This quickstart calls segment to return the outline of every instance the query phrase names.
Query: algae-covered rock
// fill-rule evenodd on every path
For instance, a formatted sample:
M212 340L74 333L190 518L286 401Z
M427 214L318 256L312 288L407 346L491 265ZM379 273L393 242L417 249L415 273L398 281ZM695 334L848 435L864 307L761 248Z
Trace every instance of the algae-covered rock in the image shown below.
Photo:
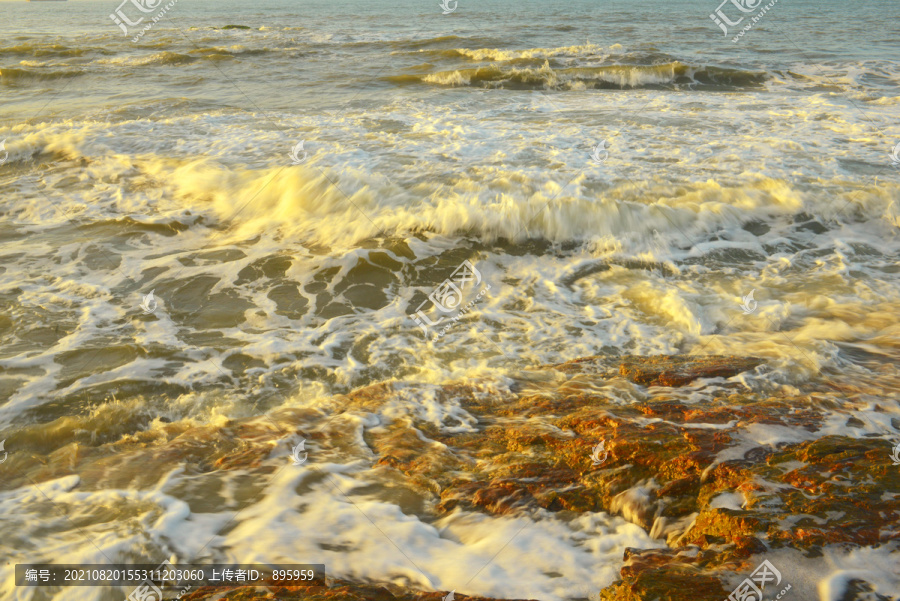
M648 386L656 385L674 387L683 386L701 378L731 377L755 368L763 363L761 359L730 356L661 356L639 357L631 356L624 359L619 368L619 373L633 382Z
M618 357L599 355L572 360L548 367L570 374L581 373L589 373L608 379L618 374L637 384L652 386L680 387L702 378L728 378L753 369L764 363L763 359L749 357L727 356L662 355L648 356L637 356L629 355Z
M262 420L235 420L217 427L197 428L171 424L150 434L65 455L65 462L17 462L36 482L70 472L79 473L88 487L111 461L151 464L175 456L200 470L257 469L289 434L304 432L319 453L370 461L373 469L389 471L392 479L425 500L429 519L460 509L502 516L539 510L578 513L603 511L623 517L669 545L668 549L626 550L619 580L599 593L606 601L724 600L731 589L723 583L741 581L769 551L791 549L810 556L835 543L847 548L872 547L900 540L900 468L891 462L891 443L880 438L827 435L829 414L842 409L831 389L810 394L794 389L767 395L719 383L712 393L688 401L669 390L645 386L679 386L702 378L728 377L762 364L751 357L591 357L530 371L510 385L471 381L440 386L382 382L333 398L328 421L345 412L368 415L394 405L406 395L423 393L464 410L473 419L468 427L446 427L416 412L385 420L362 433L370 453L358 454L340 429L314 427L321 415L310 409L283 409ZM326 587L295 587L273 590L235 588L221 598L222 589L194 590L183 599L370 599L375 600L440 599L445 595L398 588L391 584L334 580ZM766 444L755 441L773 427L791 433L791 442Z

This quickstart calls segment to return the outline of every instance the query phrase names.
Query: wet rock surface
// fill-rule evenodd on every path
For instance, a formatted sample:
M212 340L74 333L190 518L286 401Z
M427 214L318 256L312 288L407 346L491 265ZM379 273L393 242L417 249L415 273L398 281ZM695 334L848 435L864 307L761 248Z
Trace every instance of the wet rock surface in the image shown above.
M610 366L617 365L618 374L637 384L653 386L681 387L702 378L729 378L743 372L750 371L764 363L763 359L732 356L693 356L689 355L671 356L666 355L610 357L601 355L581 358L553 366L551 368L567 373L593 373L607 377L612 376Z
M732 589L725 584L749 575L767 551L789 547L813 555L827 544L875 547L900 538L900 470L890 462L890 444L884 440L817 434L825 425L825 410L814 394L763 395L728 386L708 402L691 403L661 395L630 404L610 401L601 389L623 378L642 386L684 386L705 378L727 378L763 365L759 358L707 357L586 358L548 368L564 376L551 382L535 380L512 386L513 394L464 385L443 387L441 393L455 399L480 422L476 433L448 434L426 423L394 424L384 433L370 434L368 440L381 465L402 472L413 485L440 498L435 510L444 513L458 507L500 515L536 509L576 512L603 511L623 516L669 544L668 550L633 550L626 552L619 580L599 593L603 600L725 599ZM786 428L809 440L770 446L752 442L762 428ZM367 403L380 394L386 400L398 391L382 386L358 393ZM441 445L424 442L419 434ZM602 453L593 452L602 441Z
M620 367L620 374L633 382L649 386L655 385L675 387L686 385L700 378L732 377L742 372L752 370L763 363L762 359L727 356L699 357L662 357L630 357L624 360Z
M333 398L326 426L344 414L374 413L402 395L431 394L443 405L456 405L475 421L440 425L417 414L390 420L363 432L364 441L373 454L365 459L425 500L429 517L439 517L458 508L495 515L526 514L539 510L574 513L602 511L621 516L668 545L667 549L627 549L618 580L593 596L608 601L725 600L733 587L727 585L748 576L767 553L788 548L812 557L831 544L845 548L876 547L900 540L900 468L891 461L891 443L882 438L836 434L826 427L837 398L855 398L856 392L831 381L810 393L789 387L763 395L726 378L763 366L759 358L713 357L592 357L527 371L505 382L466 382L440 386L382 382ZM339 429L319 425L323 414L311 409L281 409L264 418L231 421L217 428L171 425L108 445L80 446L55 451L65 461L43 461L26 455L1 467L40 481L76 472L90 488L112 461L156 468L176 456L195 471L265 469L265 463L288 434L302 433L321 453L348 460L348 442ZM182 599L310 599L437 600L448 594L401 589L391 584L336 580L325 587L242 587L193 590ZM761 432L790 432L794 442L760 443ZM709 383L715 384L704 397L680 396L679 387L692 386L701 393ZM455 599L479 599L457 593Z

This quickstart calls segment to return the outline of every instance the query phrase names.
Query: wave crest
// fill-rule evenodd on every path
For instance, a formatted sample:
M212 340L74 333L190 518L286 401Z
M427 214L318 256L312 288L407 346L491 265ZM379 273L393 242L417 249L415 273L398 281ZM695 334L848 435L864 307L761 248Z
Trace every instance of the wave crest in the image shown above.
M573 67L555 69L547 61L539 68L510 65L495 65L435 72L423 75L407 75L388 77L389 81L399 84L421 83L448 86L462 86L513 89L622 89L674 85L727 90L759 87L769 78L766 73L715 67L696 67L677 62L655 65L616 65Z
M8 68L0 69L0 83L22 82L32 80L43 81L60 79L79 76L84 73L79 70L64 70L52 71Z

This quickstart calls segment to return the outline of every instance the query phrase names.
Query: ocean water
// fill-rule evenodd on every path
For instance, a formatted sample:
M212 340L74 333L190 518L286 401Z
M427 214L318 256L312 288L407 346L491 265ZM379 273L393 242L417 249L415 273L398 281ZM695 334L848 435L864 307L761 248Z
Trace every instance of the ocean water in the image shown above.
M0 483L0 540L5 541L2 589L9 599L119 600L123 591L15 589L9 565L26 562L160 561L169 555L207 560L326 563L329 575L404 583L419 589L550 600L584 597L616 579L624 548L665 546L625 519L597 513L570 520L555 515L494 517L459 512L434 524L387 492L391 482L368 461L363 431L415 414L441 428L474 427L463 410L417 393L384 410L330 421L329 398L384 379L435 387L450 381L489 379L498 386L525 368L597 354L734 354L764 357L768 366L741 377L748 391L787 390L839 382L861 402L862 435L898 438L900 431L870 410L874 398L900 416L897 392L900 300L900 156L900 39L898 2L781 0L735 42L710 19L716 2L460 1L447 15L436 0L417 2L179 0L136 42L141 25L125 33L111 19L116 2L0 2L0 259L0 434L17 475ZM288 409L310 411L306 429L344 427L347 449L311 457L347 494L325 487L311 471L194 473L174 457L148 465L116 464L73 476L65 462L130 440L153 449L183 424L222 432L234 420L276 415ZM289 428L265 462L282 465L299 436ZM458 580L491 562L464 590ZM859 554L845 561L862 565L876 560ZM683 394L688 402L709 393L694 389ZM421 562L412 570L397 547ZM819 586L824 601L841 591Z

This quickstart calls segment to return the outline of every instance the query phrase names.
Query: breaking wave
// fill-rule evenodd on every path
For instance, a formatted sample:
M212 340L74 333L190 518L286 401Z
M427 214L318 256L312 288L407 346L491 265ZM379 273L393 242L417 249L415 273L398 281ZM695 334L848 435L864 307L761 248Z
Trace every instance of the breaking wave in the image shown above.
M31 80L37 80L41 81L50 80L54 80L79 76L84 73L79 70L41 71L30 70L28 69L4 68L0 70L0 82L6 83L15 82L23 82Z
M0 56L9 56L13 57L26 56L38 58L53 57L80 57L85 55L94 53L107 54L111 53L108 49L86 47L80 48L73 48L59 44L29 43L23 43L5 48L0 48Z
M497 65L442 71L421 75L404 75L387 77L389 81L399 84L410 84L417 83L433 85L514 89L618 89L678 85L722 90L749 89L760 87L769 77L766 73L715 67L697 67L678 62L656 65L615 65L554 68L546 61L539 67L523 67L512 65Z

